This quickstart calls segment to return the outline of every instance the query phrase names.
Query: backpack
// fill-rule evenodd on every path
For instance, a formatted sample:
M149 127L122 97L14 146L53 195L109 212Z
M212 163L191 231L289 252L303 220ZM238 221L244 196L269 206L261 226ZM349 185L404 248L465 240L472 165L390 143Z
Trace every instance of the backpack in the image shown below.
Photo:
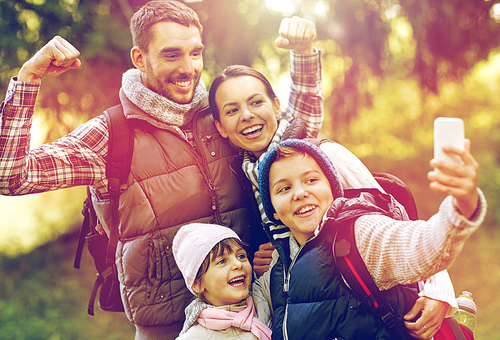
M74 268L79 269L84 245L86 243L97 270L97 276L91 294L87 310L89 315L94 315L95 300L99 291L98 303L101 310L116 312L124 312L124 308L122 303L115 259L115 255L118 239L118 204L121 184L126 182L130 169L133 150L133 132L125 118L122 105L117 105L104 112L109 131L108 154L106 161L106 173L108 180L108 190L110 197L110 214L111 218L109 239L98 220L96 213L92 204L92 199L89 186L87 189L87 197L84 202L82 212L84 218L80 232L74 263Z
M391 333L393 339L407 339L409 336L402 322L396 323L394 316L394 311L382 292L377 287L358 251L355 244L354 229L354 220L346 222L351 224L344 227L337 228L334 240L333 252L336 264L344 280L352 291L360 300L362 304L373 312L381 322L385 324ZM418 214L413 196L405 183L394 175L386 173L373 173L374 177L383 189L394 197L398 202L404 206L409 216L410 220L418 220ZM437 333L435 334L434 339L439 340L474 340L472 332L462 325L457 322L453 316L445 319Z

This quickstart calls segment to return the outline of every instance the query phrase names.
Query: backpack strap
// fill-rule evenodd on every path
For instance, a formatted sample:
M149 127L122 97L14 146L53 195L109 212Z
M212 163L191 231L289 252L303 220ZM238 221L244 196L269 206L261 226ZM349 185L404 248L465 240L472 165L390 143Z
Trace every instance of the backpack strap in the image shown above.
M125 118L122 105L117 105L104 112L109 132L108 153L106 161L106 175L108 179L108 190L110 197L110 214L111 222L109 228L109 241L106 254L106 264L113 264L115 260L116 247L118 242L118 207L120 191L120 185L126 182L130 170L133 148L133 134L130 127Z
M87 187L87 196L83 204L82 212L81 212L84 217L80 231L77 248L74 261L74 268L79 269L80 267L83 250L87 234L91 231L91 225L96 225L95 221L91 221L95 218L95 212L93 212L93 209L89 187Z
M399 203L403 205L407 213L410 220L418 220L418 214L416 204L413 196L410 190L406 184L400 179L392 174L379 172L372 173L376 180L379 184L385 191L393 196Z
M333 253L336 264L344 280L352 291L361 300L360 304L369 309L386 325L391 334L393 339L406 339L408 334L404 328L404 324L400 322L396 322L394 310L383 294L376 285L359 253L355 243L354 232L354 227L356 219L350 219L337 225L336 226L335 236L333 246Z

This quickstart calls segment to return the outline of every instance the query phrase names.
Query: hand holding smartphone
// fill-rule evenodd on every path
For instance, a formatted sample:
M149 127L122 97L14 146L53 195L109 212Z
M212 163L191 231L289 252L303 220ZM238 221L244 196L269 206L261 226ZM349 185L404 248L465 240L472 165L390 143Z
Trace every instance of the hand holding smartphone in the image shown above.
M452 146L458 149L464 150L464 124L463 119L457 118L437 117L434 122L434 159L453 162L460 164L462 163L460 157L454 154L448 154L443 151L443 146ZM436 169L434 170L441 171Z

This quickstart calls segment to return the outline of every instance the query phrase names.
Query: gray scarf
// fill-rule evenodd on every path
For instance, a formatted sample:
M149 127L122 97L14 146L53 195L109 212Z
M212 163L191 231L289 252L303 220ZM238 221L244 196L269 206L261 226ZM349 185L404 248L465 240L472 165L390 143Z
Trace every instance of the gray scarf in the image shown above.
M175 127L180 127L189 123L194 115L201 107L208 94L204 83L201 78L195 90L193 100L188 104L179 104L167 99L161 95L154 92L144 86L141 80L141 71L137 69L130 69L123 74L122 81L122 89L129 100L152 117L160 121L171 125Z

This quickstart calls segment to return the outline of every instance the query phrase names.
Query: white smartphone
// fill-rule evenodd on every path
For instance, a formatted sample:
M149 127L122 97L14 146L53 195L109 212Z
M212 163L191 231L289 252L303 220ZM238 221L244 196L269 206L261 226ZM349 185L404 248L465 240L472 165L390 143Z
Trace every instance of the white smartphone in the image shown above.
M462 119L458 118L439 117L434 120L434 159L455 162L461 164L462 162L459 156L454 154L448 154L443 151L443 146L452 146L458 149L464 150L464 123Z

